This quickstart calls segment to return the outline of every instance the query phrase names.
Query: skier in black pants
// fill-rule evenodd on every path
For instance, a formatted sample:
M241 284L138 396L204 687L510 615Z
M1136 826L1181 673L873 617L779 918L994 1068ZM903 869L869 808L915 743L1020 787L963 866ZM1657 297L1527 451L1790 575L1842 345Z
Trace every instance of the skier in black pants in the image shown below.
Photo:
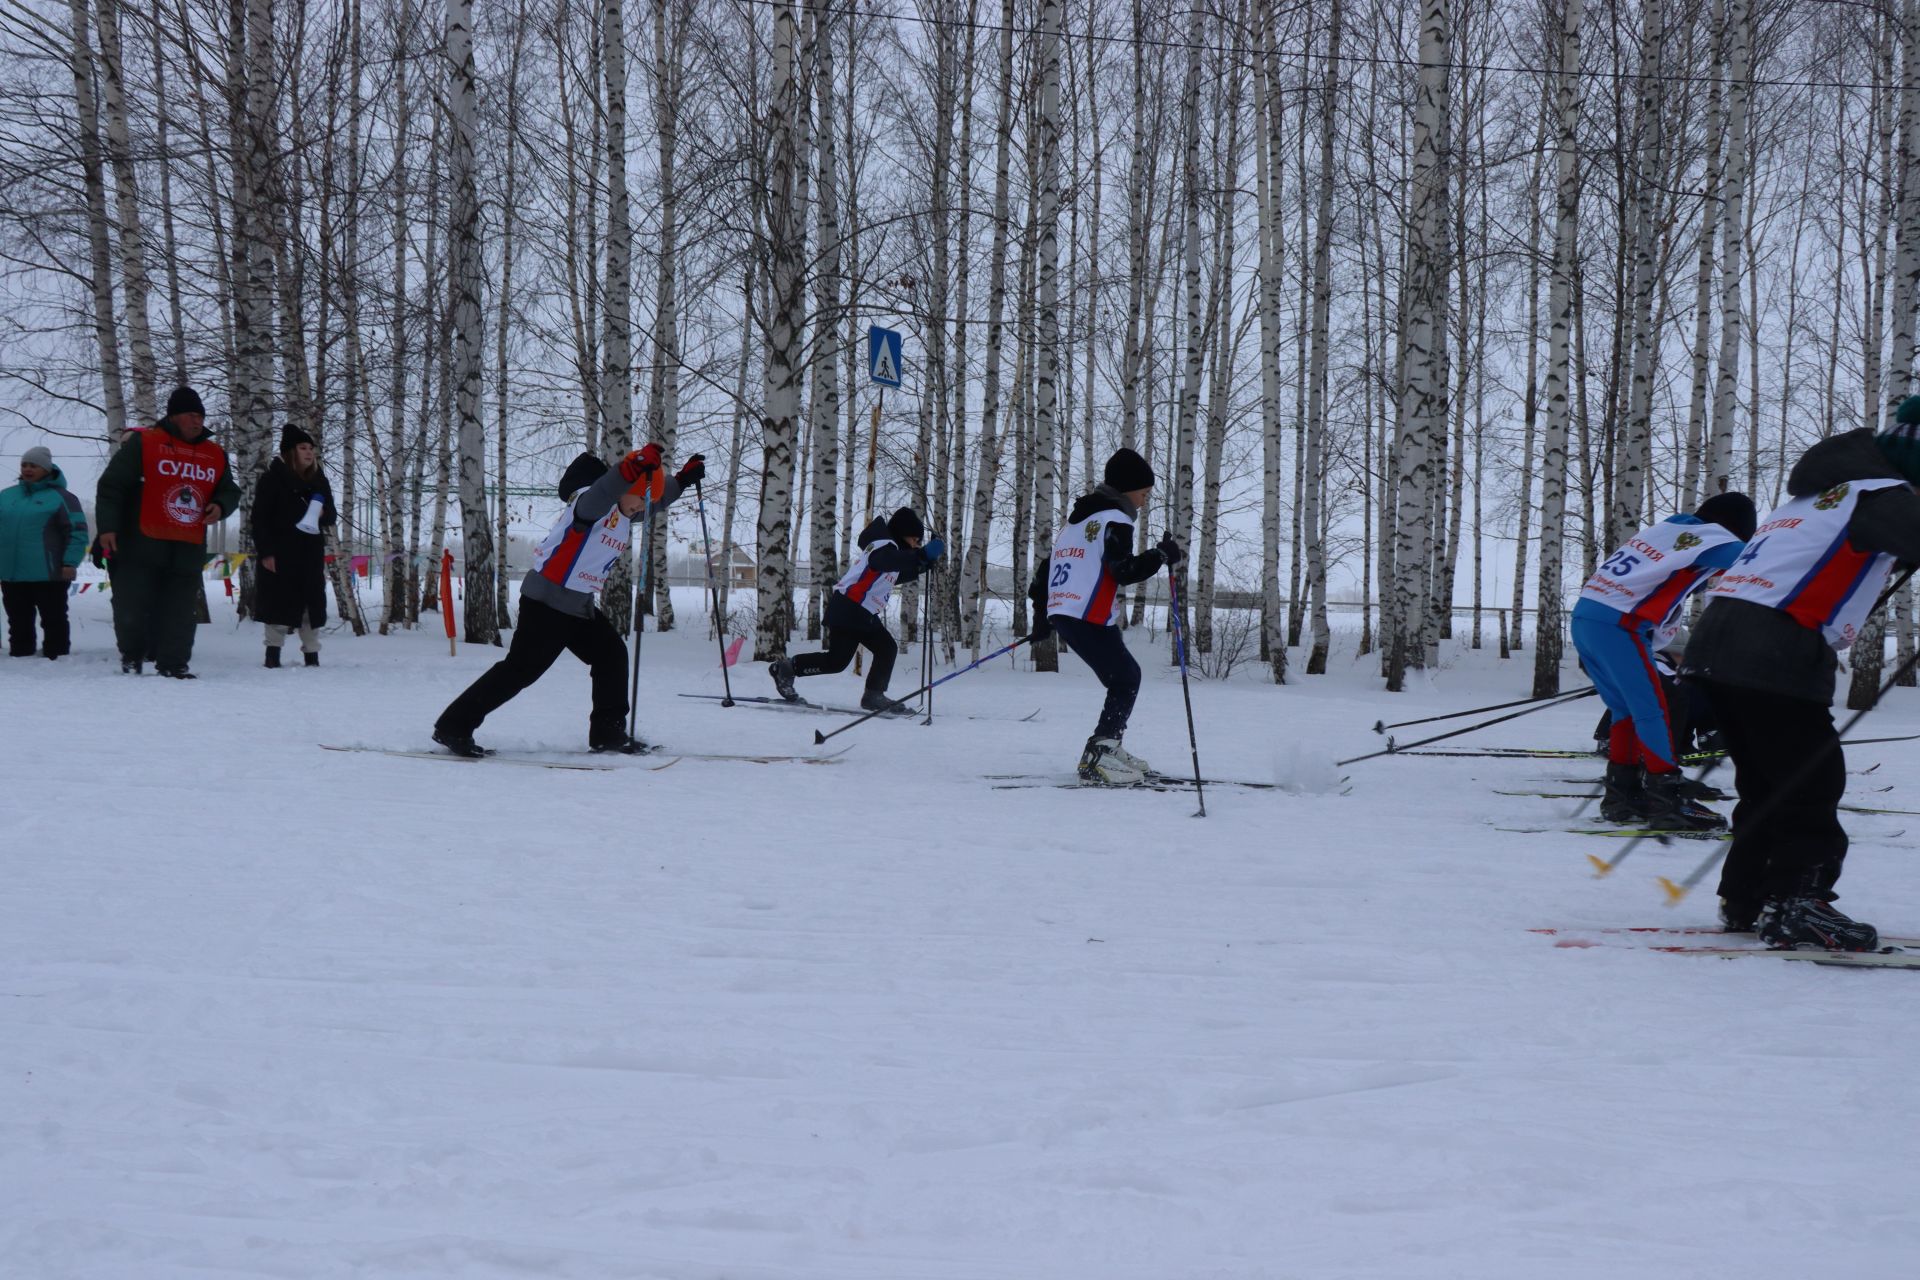
M1141 669L1128 651L1119 624L1122 607L1118 588L1143 581L1184 557L1177 543L1166 534L1155 548L1133 554L1135 524L1155 480L1149 464L1134 450L1121 448L1105 464L1102 484L1076 501L1067 524L1057 536L1049 560L1037 567L1029 592L1036 622L1029 640L1037 643L1054 633L1094 671L1107 693L1102 713L1077 765L1082 780L1109 785L1129 785L1140 782L1152 771L1145 761L1123 750L1122 739L1140 687Z
M1829 708L1835 691L1838 650L1852 646L1897 561L1920 564L1920 396L1904 400L1889 431L1853 430L1816 443L1797 461L1786 482L1790 500L1763 518L1743 554L1708 594L1709 603L1687 646L1681 674L1702 683L1735 768L1739 802L1733 814L1733 839L1719 884L1721 922L1731 932L1753 931L1774 948L1870 950L1878 946L1878 931L1831 906L1849 842L1836 813L1846 784L1844 755Z
M487 670L443 712L434 726L433 739L458 756L485 756L472 737L485 717L539 679L564 650L590 665L592 692L588 745L595 752L638 753L648 747L627 733L626 643L595 603L594 594L633 541L633 518L668 505L704 475L703 456L694 454L671 481L664 478L659 445L650 443L611 469L592 453L583 453L570 464L559 483L559 495L570 503L536 551L534 566L523 583L519 621L506 657Z
M912 715L907 707L885 697L898 647L880 618L897 584L911 581L938 561L945 549L940 538L926 539L922 519L910 508L902 508L886 519L875 518L856 540L862 552L832 591L824 615L828 648L824 651L777 659L769 664L769 672L781 697L792 702L802 701L794 687L795 678L842 672L850 665L857 647L864 647L874 656L860 704L863 709L890 715Z

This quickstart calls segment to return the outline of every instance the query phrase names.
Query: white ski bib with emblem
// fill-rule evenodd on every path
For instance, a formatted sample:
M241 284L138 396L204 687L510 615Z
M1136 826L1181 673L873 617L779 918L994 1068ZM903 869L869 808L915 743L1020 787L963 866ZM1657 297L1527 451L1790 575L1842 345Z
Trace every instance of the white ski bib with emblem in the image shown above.
M1664 520L1641 531L1604 561L1582 587L1579 598L1594 601L1625 614L1633 612L1671 580L1674 574L1689 567L1697 558L1711 548L1740 540L1719 524ZM1675 600L1659 602L1660 622L1669 617L1687 593L1683 590Z
M871 553L878 548L896 546L891 539L877 538L864 549L848 571L835 585L835 590L879 616L889 602L897 577L897 572L880 572L869 568Z
M1049 563L1047 615L1067 616L1103 626L1117 623L1113 605L1118 583L1104 562L1103 548L1108 524L1135 525L1134 517L1120 510L1103 510L1080 522L1063 527L1056 539Z
M617 503L606 516L583 529L575 519L571 505L549 532L535 551L534 571L568 590L593 593L604 587L614 562L626 553L631 543L631 521L623 515Z
M1905 484L1896 478L1851 480L1819 494L1795 498L1770 513L1760 524L1746 550L1709 593L1709 598L1734 598L1779 609L1809 628L1818 628L1836 650L1852 645L1890 572L1895 557L1854 548L1847 537L1850 520L1862 493Z

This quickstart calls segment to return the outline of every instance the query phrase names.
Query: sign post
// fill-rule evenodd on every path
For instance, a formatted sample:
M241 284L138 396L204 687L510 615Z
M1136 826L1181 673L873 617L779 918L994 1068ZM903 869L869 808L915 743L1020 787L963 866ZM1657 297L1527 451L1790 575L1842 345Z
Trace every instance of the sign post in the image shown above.
M902 385L901 375L903 339L899 331L871 325L868 332L868 360L870 381L880 388L871 416L869 450L866 469L867 488L866 515L869 524L874 517L876 493L877 448L884 403L885 390L890 387L897 389ZM855 672L859 673L861 666L861 653L855 650Z

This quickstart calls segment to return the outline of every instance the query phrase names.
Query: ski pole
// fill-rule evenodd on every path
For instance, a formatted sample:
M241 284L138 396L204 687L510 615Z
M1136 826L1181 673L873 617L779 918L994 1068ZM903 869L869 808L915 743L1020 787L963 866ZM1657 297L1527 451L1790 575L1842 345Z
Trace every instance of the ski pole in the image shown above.
M1793 793L1825 760L1829 752L1839 752L1846 733L1875 708L1909 671L1920 665L1919 652L1898 667L1893 676L1885 681L1868 705L1858 711L1837 731L1834 744L1805 762L1788 784L1769 793L1742 825L1751 828L1770 816L1783 797ZM1727 849L1716 849L1682 881L1677 884L1665 877L1656 878L1666 894L1668 906L1676 906L1731 849L1731 844L1738 841L1740 835L1736 832ZM1702 773L1702 778L1712 768L1710 764Z
M1389 724L1377 720L1373 731L1380 734L1392 729L1446 720L1540 702L1569 701L1594 692L1593 687L1541 697L1531 697L1498 704Z
M1199 805L1195 817L1205 818L1203 781L1197 755L1197 741L1192 711L1188 673L1177 591L1177 577L1174 564L1169 561L1169 606L1181 677L1196 789ZM1171 537L1163 534L1163 538Z
M720 666L723 679L724 696L721 705L726 708L736 705L731 697L730 684L725 648L725 635L726 623L721 614L720 600L713 568L711 539L706 518L701 481L695 480L696 500L705 546L706 578L714 612L716 638L720 653Z
M912 691L907 696L912 697L969 672L998 657L1008 653L1020 645L1028 642L1029 637L1023 636L992 652L974 660L966 666L930 682L925 688ZM815 731L814 739L815 745L823 744L829 739L875 717L884 713L884 709L870 712L828 733Z
M643 538L641 557L640 585L635 595L633 609L633 624L634 636L628 730L628 738L634 738L637 727L637 694L642 642L644 635L644 606L647 596L650 564L651 530L650 525L652 500L650 491L645 500L640 524Z
M1397 744L1390 735L1386 749L1335 762L1337 767L1402 752L1421 746L1459 736L1530 714L1536 711L1552 706L1557 706L1592 695L1597 691L1590 688L1567 697L1559 702L1538 702L1524 709L1491 719L1469 726L1407 744Z
M923 588L924 601L923 618L923 680L926 685L926 717L922 723L923 727L932 725L933 719L933 696L932 687L934 660L933 649L933 581L938 565L930 565L926 577L926 584Z

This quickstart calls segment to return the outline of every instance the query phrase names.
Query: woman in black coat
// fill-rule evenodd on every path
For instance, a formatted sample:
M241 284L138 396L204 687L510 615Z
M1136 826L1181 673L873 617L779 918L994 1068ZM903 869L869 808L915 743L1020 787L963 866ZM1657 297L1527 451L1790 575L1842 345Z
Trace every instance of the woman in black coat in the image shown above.
M252 534L257 556L256 616L265 624L265 667L279 668L282 645L289 630L299 630L306 666L319 666L318 628L326 622L324 531L338 519L330 486L319 466L312 437L292 424L283 429L279 455L258 481L252 511ZM307 518L314 498L321 500L317 522Z

